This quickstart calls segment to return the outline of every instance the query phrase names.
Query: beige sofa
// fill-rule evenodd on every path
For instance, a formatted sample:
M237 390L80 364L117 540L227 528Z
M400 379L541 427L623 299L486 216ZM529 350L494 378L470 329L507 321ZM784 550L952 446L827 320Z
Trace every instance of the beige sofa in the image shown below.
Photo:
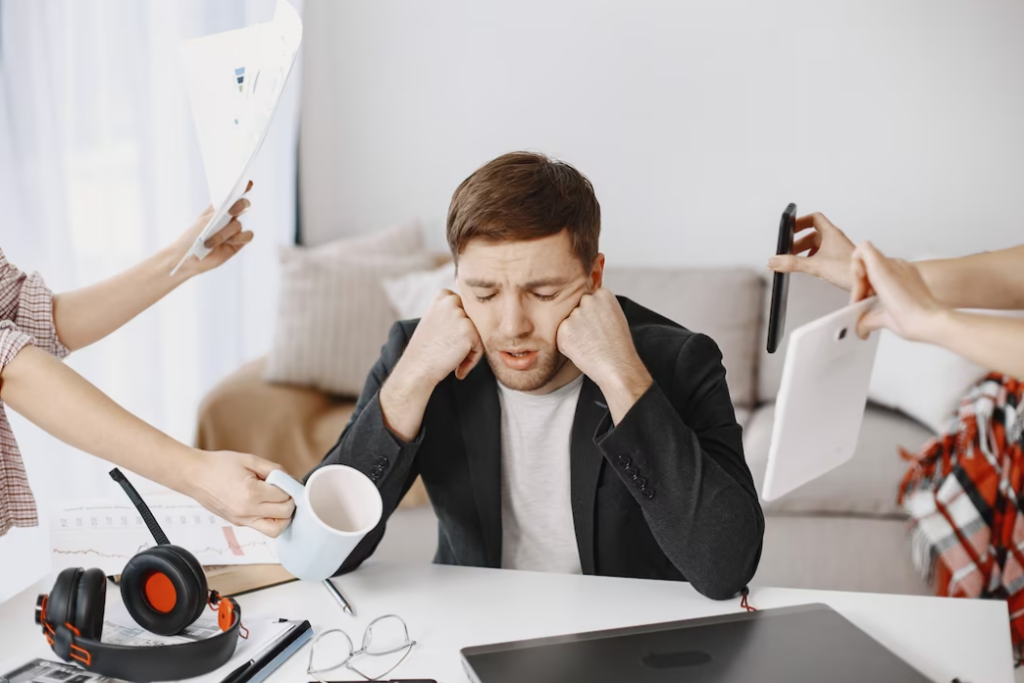
M900 446L915 451L931 434L926 428L900 413L869 405L855 457L846 465L778 501L765 505L766 532L763 556L754 582L761 585L924 594L928 592L911 565L905 518L895 502L898 483L906 467L897 453ZM774 409L786 347L771 356L764 352L768 287L763 274L749 269L608 269L605 283L612 291L629 297L691 329L711 335L722 350L738 421L743 425L747 460L759 491L764 477ZM280 461L294 475L301 476L318 462L336 440L353 409L353 400L328 396L312 390L266 384L262 379L260 362L243 368L220 384L208 396L200 411L197 445L204 448L248 451ZM435 522L422 487L415 487L391 521L379 553L394 559L430 562L436 538ZM798 275L791 280L788 322L789 329L844 305L846 294L815 278Z

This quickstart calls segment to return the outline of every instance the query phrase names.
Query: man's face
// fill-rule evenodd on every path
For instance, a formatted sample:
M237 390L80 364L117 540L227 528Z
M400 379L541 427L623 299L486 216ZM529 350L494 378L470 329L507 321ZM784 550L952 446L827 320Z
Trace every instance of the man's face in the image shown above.
M548 386L567 364L567 359L557 350L556 335L558 326L577 306L583 295L600 286L604 256L599 256L591 273L586 272L572 249L566 230L558 234L530 241L489 242L479 239L471 240L459 257L457 280L465 311L478 330L486 350L487 359L498 380L511 390L546 393Z

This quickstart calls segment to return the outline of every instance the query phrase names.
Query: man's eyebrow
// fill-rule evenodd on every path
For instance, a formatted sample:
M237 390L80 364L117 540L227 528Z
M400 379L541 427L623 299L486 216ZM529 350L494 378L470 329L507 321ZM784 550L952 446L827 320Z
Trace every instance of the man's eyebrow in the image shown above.
M562 286L569 282L567 278L554 276L556 277L539 278L528 282L521 288L525 290L530 290L545 287L558 286ZM465 284L471 288L486 289L495 289L500 288L496 282L482 279L466 279Z
M569 279L562 277L550 277L546 278L542 278L530 281L524 285L523 289L531 290L539 288L555 286L561 286L567 283Z

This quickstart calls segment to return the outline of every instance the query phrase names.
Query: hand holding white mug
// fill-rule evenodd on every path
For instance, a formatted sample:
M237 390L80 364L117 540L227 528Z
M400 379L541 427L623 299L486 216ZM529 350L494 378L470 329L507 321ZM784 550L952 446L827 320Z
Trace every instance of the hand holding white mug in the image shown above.
M272 471L265 481L289 494L295 502L295 514L291 522L279 536L275 546L280 560L285 569L299 579L317 581L333 576L362 539L380 523L383 510L382 500L378 490L372 481L356 469L342 465L327 465L316 470L309 477L305 486L280 470Z

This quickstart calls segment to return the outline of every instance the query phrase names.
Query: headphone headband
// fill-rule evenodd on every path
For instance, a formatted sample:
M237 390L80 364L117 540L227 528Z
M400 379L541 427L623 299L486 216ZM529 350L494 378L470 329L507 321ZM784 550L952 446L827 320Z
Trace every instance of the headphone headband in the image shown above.
M235 651L237 640L241 630L241 607L231 598L219 598L218 618L222 621L227 614L232 620L230 627L215 636L194 642L160 646L135 647L110 644L82 637L78 628L69 623L54 625L47 619L46 610L48 595L39 595L36 608L36 622L42 626L48 642L59 657L66 661L76 661L87 670L106 676L141 683L191 678L203 675L227 663Z

